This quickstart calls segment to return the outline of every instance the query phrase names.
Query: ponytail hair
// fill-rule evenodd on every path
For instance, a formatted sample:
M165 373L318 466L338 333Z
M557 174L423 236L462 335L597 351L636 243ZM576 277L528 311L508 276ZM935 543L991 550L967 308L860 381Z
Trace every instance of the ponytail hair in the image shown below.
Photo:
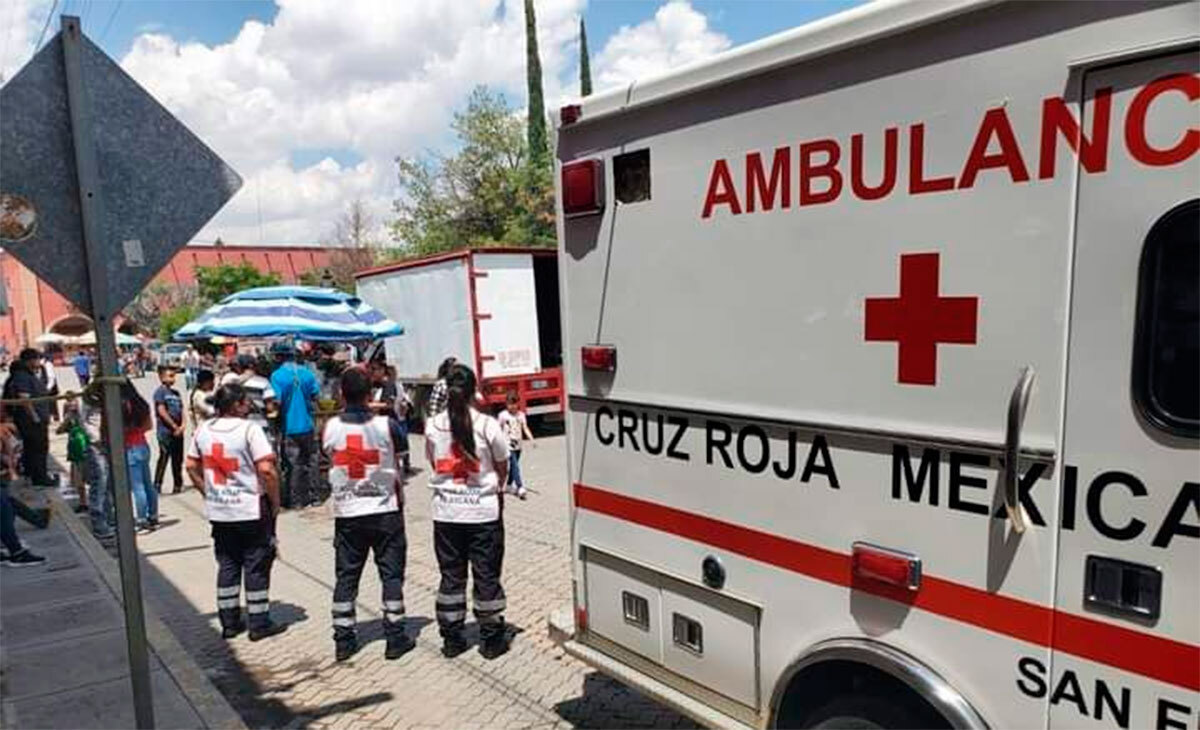
M141 429L146 428L150 425L150 408L148 403L140 394L130 380L126 379L120 384L120 392L122 403L123 424L127 428Z
M448 396L447 408L453 440L470 460L475 458L476 447L470 408L474 400L476 391L476 377L470 368L460 363L455 363L450 367L446 377Z
M223 386L218 389L213 397L214 406L216 411L219 416L229 416L233 414L234 407L246 399L245 388L241 385L236 383L232 383Z

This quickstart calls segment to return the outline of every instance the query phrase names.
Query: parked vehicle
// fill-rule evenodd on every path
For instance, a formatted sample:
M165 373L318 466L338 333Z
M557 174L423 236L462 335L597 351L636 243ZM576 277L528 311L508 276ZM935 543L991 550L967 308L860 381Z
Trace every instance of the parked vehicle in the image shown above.
M405 334L384 341L389 362L395 365L399 382L414 388L418 410L423 404L442 360L450 355L471 366L480 376L480 395L490 407L503 408L508 392L518 392L523 409L531 415L559 415L562 410L561 334L558 289L558 261L554 250L522 248L467 249L367 270L356 274L358 296L404 326Z
M187 351L187 345L180 343L168 343L161 346L157 351L158 364L178 369L184 368L184 357Z
M572 520L574 607L553 617L552 631L569 653L714 727L1195 727L1200 716L1200 263L1200 27L1196 4L964 2L871 3L667 75L563 107L557 133Z

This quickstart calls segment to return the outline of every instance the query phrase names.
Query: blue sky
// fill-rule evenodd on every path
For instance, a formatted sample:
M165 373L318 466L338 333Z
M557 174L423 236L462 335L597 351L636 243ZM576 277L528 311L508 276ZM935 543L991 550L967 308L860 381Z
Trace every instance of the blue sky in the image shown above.
M334 222L353 200L361 200L383 229L398 195L394 160L452 147L449 122L472 88L480 83L504 94L517 111L525 105L523 2L515 0L4 0L0 5L0 74L7 78L32 55L36 42L57 32L60 13L81 16L85 33L240 173L246 184L195 240L261 244L311 244L326 238ZM595 88L599 91L690 63L855 5L847 0L536 0L544 89L550 110L578 92L578 20L586 19Z
M235 35L245 21L251 19L270 22L279 10L272 0L99 0L64 0L60 3L67 12L83 17L85 31L95 40L100 40L106 51L118 58L128 52L136 36L145 32L164 32L179 38L213 44L227 41ZM734 45L741 45L858 4L862 0L700 0L691 5L707 15L714 28L729 37ZM590 43L597 49L622 26L633 26L651 16L662 3L654 0L590 0L585 13Z

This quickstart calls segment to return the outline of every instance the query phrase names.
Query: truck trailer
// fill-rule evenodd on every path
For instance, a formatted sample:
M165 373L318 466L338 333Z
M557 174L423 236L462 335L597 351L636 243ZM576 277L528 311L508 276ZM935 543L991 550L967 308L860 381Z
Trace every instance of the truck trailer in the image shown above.
M387 360L396 367L398 380L418 392L417 405L423 404L422 396L435 381L438 365L449 355L475 369L482 399L493 408L502 407L509 393L516 392L529 415L558 416L562 411L561 333L557 258L554 249L496 248L466 249L369 269L356 274L357 293L364 300L404 326L405 335L385 340Z

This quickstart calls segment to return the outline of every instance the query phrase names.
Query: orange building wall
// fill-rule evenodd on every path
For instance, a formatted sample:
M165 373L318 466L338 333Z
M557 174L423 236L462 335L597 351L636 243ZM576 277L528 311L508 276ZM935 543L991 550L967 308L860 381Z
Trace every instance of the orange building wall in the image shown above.
M222 247L202 246L186 247L180 250L155 279L155 283L194 285L196 267L248 263L263 272L275 272L286 283L297 283L303 273L328 266L333 249L320 247L268 247L227 245ZM55 291L12 257L0 250L0 271L8 298L9 311L0 318L0 342L12 356L23 347L29 346L56 321L72 312L71 305Z

